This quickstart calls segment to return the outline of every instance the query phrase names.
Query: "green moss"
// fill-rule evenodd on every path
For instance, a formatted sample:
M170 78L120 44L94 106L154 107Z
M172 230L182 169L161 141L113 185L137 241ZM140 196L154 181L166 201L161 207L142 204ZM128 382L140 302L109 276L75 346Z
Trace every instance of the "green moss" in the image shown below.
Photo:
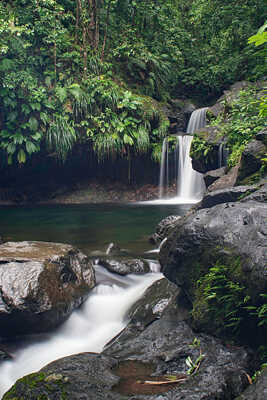
M44 373L33 373L22 378L18 380L12 388L4 395L3 400L49 400L53 398L59 400L67 400L68 398L66 390L66 386L69 381L68 377L64 377L63 375L59 374L50 374L48 375Z

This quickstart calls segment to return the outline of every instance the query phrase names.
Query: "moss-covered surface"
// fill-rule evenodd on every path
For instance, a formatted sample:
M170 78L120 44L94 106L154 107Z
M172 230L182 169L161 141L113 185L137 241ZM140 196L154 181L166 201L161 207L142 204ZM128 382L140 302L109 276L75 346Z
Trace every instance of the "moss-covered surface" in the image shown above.
M3 400L68 400L67 390L69 383L69 378L60 374L53 374L49 375L41 372L28 375L18 380L14 386L3 396Z

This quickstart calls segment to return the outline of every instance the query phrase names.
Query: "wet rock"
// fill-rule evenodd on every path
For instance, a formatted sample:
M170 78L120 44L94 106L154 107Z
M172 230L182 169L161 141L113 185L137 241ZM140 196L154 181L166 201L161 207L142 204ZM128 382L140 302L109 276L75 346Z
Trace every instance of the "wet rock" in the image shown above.
M206 187L208 187L214 182L226 174L226 167L222 167L215 170L208 171L203 177L206 185Z
M257 379L256 382L251 385L239 396L234 400L266 400L267 396L267 368L265 368Z
M267 145L267 129L265 129L261 131L256 134L255 138L257 141L261 141L262 142L266 145Z
M121 250L119 246L115 243L110 243L107 248L106 253L108 255L117 255L121 253Z
M135 339L137 335L144 331L151 323L159 319L167 309L172 309L175 314L175 318L178 320L183 320L188 318L188 313L181 303L180 307L177 306L180 289L174 284L169 281L165 278L162 278L149 287L144 294L131 308L128 314L129 323L124 330L105 347L105 353L109 354L110 347L113 354L120 351L128 346L131 339Z
M185 99L173 99L169 105L164 110L170 121L170 125L171 131L172 133L176 133L179 131L185 132L186 130L187 123L191 113L196 109L195 105L189 100Z
M105 258L107 259L100 258L98 262L98 264L99 264L111 272L116 273L120 275L135 274L144 274L150 272L150 269L149 264L146 260L138 259L124 259L122 258L117 260L113 259L111 259Z
M224 175L217 180L208 187L208 190L209 192L231 188L236 185L238 177L238 175L240 164L239 164L234 167L230 169L226 175Z
M244 202L252 200L264 203L267 203L267 183L263 184L258 190L251 192L253 193L248 193L248 195L243 197L240 202Z
M78 250L69 245L56 243L38 242L8 242L0 246L0 284L1 292L0 299L0 336L13 336L19 334L40 332L49 330L56 327L68 317L74 308L78 307L87 297L90 290L95 284L94 270L88 258Z
M234 202L239 200L243 197L245 197L256 191L259 188L255 185L253 186L238 186L231 188L219 190L214 191L206 193L202 200L198 206L198 209L207 208L209 208L215 206L215 205L230 202Z
M267 282L266 221L267 205L253 201L221 204L208 209L203 209L189 215L183 219L182 223L177 225L160 251L160 261L164 275L179 286L183 286L186 290L191 291L194 272L203 268L203 272L220 260L225 263L236 257L240 258L240 272L247 287L254 291L263 293L266 289Z
M240 166L238 172L238 181L240 182L245 178L251 175L259 170L263 164L262 158L263 158L267 150L266 145L262 142L258 140L254 140L248 143L242 154L241 159Z
M192 158L192 165L193 169L201 173L205 173L211 170L214 170L218 168L218 157L220 144L224 142L224 138L220 132L220 128L216 126L207 126L200 129L195 132L194 136L205 142L206 149L205 154L203 151L199 152L194 150L194 141L191 148L190 154Z
M61 398L69 398L75 400L123 400L127 399L152 400L169 400L184 399L189 400L224 399L232 399L241 393L249 383L245 374L248 369L249 356L244 349L235 347L225 347L219 340L206 335L195 334L186 322L188 314L184 316L178 311L182 307L177 299L180 290L164 278L154 284L146 292L143 298L130 310L131 326L126 336L127 329L112 342L101 355L89 353L79 354L63 358L51 363L38 372L18 380L11 390L4 395L3 400L10 400L15 397L24 400L34 400L42 396L49 396L49 400L57 400ZM141 382L144 374L148 380L166 379L166 375L173 375L185 378L185 382L181 384L170 384L152 388ZM189 357L196 363L197 373L189 376L186 361ZM200 357L201 363L195 362Z
M148 315L151 315L151 308L142 307L141 319L139 313L134 315L134 319L121 335L114 339L104 352L107 356L116 358L120 364L124 360L138 360L149 366L156 366L149 380L153 380L156 376L177 375L187 375L188 368L185 360L189 357L195 362L201 353L202 359L198 367L198 373L189 378L183 385L167 385L163 397L159 397L155 392L148 397L150 400L159 398L172 400L179 399L198 399L232 398L243 391L248 384L244 371L248 370L249 360L248 354L241 348L224 347L220 341L207 335L194 333L186 321L190 319L185 305L180 302L180 292L172 286L171 289L173 294L168 303L161 311L160 318L148 319L149 324L137 323L144 318L143 312L148 311ZM157 285L167 285L166 281L162 280L153 285L154 289L158 290ZM134 393L127 398L134 399ZM146 398L141 395L141 399ZM144 297L146 298L148 291Z
M0 362L3 361L9 360L12 359L12 356L5 351L6 350L0 349Z
M167 237L178 220L181 219L181 216L173 215L171 215L167 217L160 221L156 228L156 232L150 237L150 242L159 246L163 239Z
M112 399L121 399L120 395L111 393L111 388L119 381L119 377L111 372L111 368L117 365L117 360L97 354L89 353L84 353L63 358L53 362L45 367L40 371L27 376L18 380L16 384L3 396L3 400L10 400L16 398L23 400L34 400L43 398L53 400L65 399L80 400L95 399L93 400Z

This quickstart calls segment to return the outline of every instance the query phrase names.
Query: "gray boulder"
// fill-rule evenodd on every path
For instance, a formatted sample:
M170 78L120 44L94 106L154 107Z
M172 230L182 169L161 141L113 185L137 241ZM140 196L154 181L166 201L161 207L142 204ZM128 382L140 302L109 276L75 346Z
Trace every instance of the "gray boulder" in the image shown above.
M254 191L250 194L241 199L241 202L245 202L250 200L259 201L257 202L267 203L267 183L263 184L258 190Z
M249 142L242 153L240 165L238 172L238 182L242 181L245 178L253 174L259 170L263 164L262 158L265 156L267 149L266 145L262 141L256 140L252 140L254 141Z
M168 236L172 229L175 225L177 221L181 219L181 216L175 215L170 215L159 222L156 228L156 232L150 237L150 242L154 244L158 245Z
M256 140L263 142L266 146L267 144L267 129L265 129L257 133L256 137L255 135Z
M201 202L199 204L197 209L208 208L215 206L215 205L230 202L234 202L239 200L243 197L245 197L256 191L258 188L256 185L252 186L239 186L223 189L210 192L207 192L204 196Z
M236 185L238 177L238 173L240 165L240 163L230 169L226 174L221 176L219 179L214 182L208 187L208 191L210 192L220 190L231 188Z
M190 154L192 158L192 165L193 169L201 173L206 173L211 170L214 170L218 168L219 160L218 162L219 154L219 150L220 144L224 142L224 138L220 132L220 128L217 126L207 126L200 129L195 132L194 136L205 142L206 146L205 156L203 151L197 151L197 147L195 147L193 140L192 144Z
M0 246L0 336L13 336L19 334L40 332L49 330L56 327L68 317L74 308L78 307L87 297L90 290L95 284L94 270L88 258L78 250L71 246L66 244L39 242L8 242Z
M111 272L121 275L134 274L144 274L150 272L150 268L148 263L146 260L138 259L127 259L121 258L116 260L107 258L106 259L102 258L100 258L98 262L98 264L99 264Z
M222 167L215 170L212 170L205 173L203 177L206 185L206 187L208 187L217 180L226 174L226 167Z
M180 222L176 227L163 246L160 252L160 261L164 275L179 286L183 286L190 291L192 290L192 274L196 268L196 264L204 268L203 272L218 261L229 262L237 256L240 260L240 267L244 283L252 290L263 293L267 287L267 256L266 231L267 204L250 201L243 202L220 204L211 208L203 209L189 215Z

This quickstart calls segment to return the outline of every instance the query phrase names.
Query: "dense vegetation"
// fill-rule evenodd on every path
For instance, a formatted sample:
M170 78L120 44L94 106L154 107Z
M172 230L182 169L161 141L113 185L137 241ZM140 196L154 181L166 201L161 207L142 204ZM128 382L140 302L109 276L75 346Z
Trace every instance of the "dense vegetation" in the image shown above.
M264 74L262 49L256 52L253 43L248 45L248 38L257 33L258 28L264 23L264 3L260 0L231 0L225 3L221 0L87 0L2 0L0 7L0 131L1 163L4 168L9 164L25 164L35 152L41 154L54 153L59 160L64 161L76 142L82 144L84 150L93 149L100 159L120 156L130 160L135 153L150 152L155 159L159 158L159 144L167 133L169 122L164 114L162 105L171 99L186 95L205 103L216 96L228 85L243 78L256 80Z

